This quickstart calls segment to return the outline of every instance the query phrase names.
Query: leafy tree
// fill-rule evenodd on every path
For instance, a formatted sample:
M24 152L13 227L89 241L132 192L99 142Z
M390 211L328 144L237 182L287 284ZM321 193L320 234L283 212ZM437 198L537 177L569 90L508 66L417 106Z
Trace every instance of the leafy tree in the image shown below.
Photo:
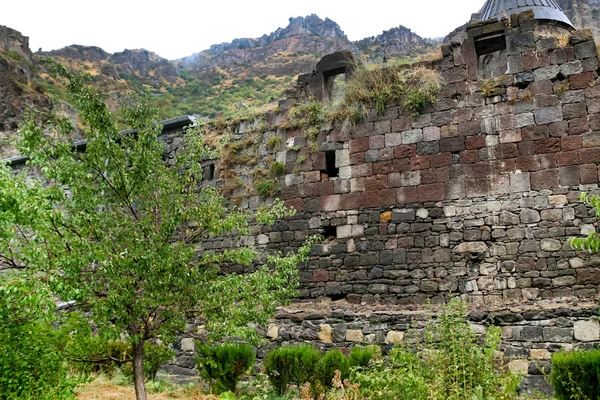
M243 275L220 273L222 264L251 264L260 258L255 248L243 245L220 252L202 249L202 241L213 236L229 235L236 240L250 233L250 223L268 224L294 213L279 202L250 215L236 208L228 209L224 200L213 188L201 188L202 169L197 161L216 154L203 143L202 128L190 129L185 136L183 149L171 164L163 159L164 147L157 138L161 131L148 95L125 103L121 111L133 133L120 133L115 126L115 115L108 111L101 96L88 87L84 76L68 72L59 64L49 62L49 68L65 80L66 90L85 125L86 152L78 152L68 140L73 128L67 119L53 115L42 126L33 115L23 125L18 149L30 158L29 164L40 172L40 179L29 178L23 173L13 176L5 166L0 169L0 187L3 191L0 233L4 236L0 248L5 268L23 268L38 279L46 281L54 294L63 300L73 301L87 315L103 336L118 339L124 336L132 349L135 391L137 400L146 399L144 383L144 343L157 338L167 343L184 330L189 316L202 316L206 321L206 330L211 335L258 339L255 324L265 324L277 305L294 294L297 283L296 265L307 258L311 240L296 253L268 255L254 273Z
M591 232L587 237L583 238L570 238L569 243L576 249L581 250L585 250L591 252L597 253L600 249L600 239L597 232ZM585 204L591 206L595 212L597 217L600 217L600 199L598 196L590 195L584 191L580 196L580 200Z

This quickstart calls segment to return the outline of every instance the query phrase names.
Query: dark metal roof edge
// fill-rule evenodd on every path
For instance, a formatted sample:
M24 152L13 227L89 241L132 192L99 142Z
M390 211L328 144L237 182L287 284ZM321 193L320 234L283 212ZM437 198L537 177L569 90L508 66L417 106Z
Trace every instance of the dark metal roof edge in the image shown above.
M173 129L179 127L195 124L195 117L188 115L178 117L158 122L163 126L163 129ZM19 155L2 160L0 162L8 165L15 166L25 164L29 160L28 156ZM72 147L78 150L84 150L87 145L87 140L79 140L74 142ZM132 133L136 132L136 130L124 130L119 133Z

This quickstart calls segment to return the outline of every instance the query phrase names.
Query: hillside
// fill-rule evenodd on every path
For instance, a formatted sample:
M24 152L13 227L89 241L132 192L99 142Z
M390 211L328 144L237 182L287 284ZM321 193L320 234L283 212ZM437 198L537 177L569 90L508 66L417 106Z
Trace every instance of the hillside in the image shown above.
M55 51L36 53L35 57L53 57L70 68L88 72L92 77L94 85L109 96L108 105L115 106L120 94L132 89L144 87L151 90L161 111L161 117L166 118L184 114L197 114L211 118L218 114L233 115L246 107L261 106L278 99L284 90L293 83L297 75L312 70L323 55L342 50L349 50L367 60L382 60L384 47L389 58L403 58L415 56L432 49L432 42L422 38L402 26L384 32L380 35L351 43L338 24L327 18L323 20L314 14L304 17L290 18L288 25L260 38L241 38L231 42L213 45L208 49L179 60L169 61L147 50L126 50L120 53L110 54L99 48L74 45ZM44 77L55 91L61 92L56 83L48 75Z
M6 139L11 138L15 133L28 107L34 107L42 111L48 110L50 103L44 92L43 86L39 76L39 72L29 48L29 39L18 32L6 27L0 26L0 152L0 159L15 156L17 152L13 147L6 143Z
M151 91L160 110L160 116L165 119L184 114L193 114L213 118L218 115L235 115L247 107L258 107L277 100L288 87L294 84L297 75L311 71L322 56L341 50L349 50L365 61L375 60L381 61L384 55L389 59L407 59L432 50L433 42L420 37L405 27L396 27L375 36L354 42L350 41L337 23L328 18L322 19L313 14L305 17L290 18L287 26L258 38L241 38L228 43L216 44L205 50L179 60L169 61L150 51L143 49L128 50L111 54L98 47L73 45L54 51L31 53L28 38L9 28L0 27L0 88L5 95L0 101L0 135L12 136L26 108L31 105L44 109L49 107L48 95L57 95L59 99L66 100L60 83L44 71L41 60L50 57L60 62L70 69L89 73L93 86L106 95L108 105L114 109L122 95L129 91L144 88ZM13 154L0 148L1 157Z

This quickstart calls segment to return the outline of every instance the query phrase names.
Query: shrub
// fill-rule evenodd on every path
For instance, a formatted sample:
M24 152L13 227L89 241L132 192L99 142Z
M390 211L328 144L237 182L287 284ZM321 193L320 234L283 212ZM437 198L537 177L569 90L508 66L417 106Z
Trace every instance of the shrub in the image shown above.
M64 331L54 328L52 311L56 307L49 291L39 283L20 283L14 280L0 282L0 366L0 400L65 400L74 398L74 388L77 382L68 376L68 366L65 360L64 343L68 337Z
M393 102L398 102L418 116L424 107L434 101L441 88L439 74L435 71L425 68L407 68L401 65L393 65L368 69L364 67L358 67L349 82L346 93L345 102L346 106L366 106L374 108L378 115L383 115L387 105Z
M423 341L413 348L399 347L392 350L386 364L377 355L369 369L358 368L352 371L350 380L360 385L361 396L385 399L440 399L457 400L477 398L498 398L507 399L516 398L516 390L520 381L519 377L506 370L501 360L496 360L495 352L500 343L501 331L499 327L489 327L482 343L471 329L467 316L466 306L459 299L455 299L443 306L436 319L429 322L423 333Z
M365 368L369 366L369 362L372 360L378 349L377 346L357 346L353 347L350 353L349 358L349 366L352 368L358 367Z
M280 177L284 175L286 171L286 167L284 163L276 161L275 161L271 163L270 170L270 175L274 177Z
M269 179L261 179L255 182L255 187L258 194L263 200L273 196L278 193L279 189L276 181Z
M348 358L338 349L333 349L328 351L318 363L316 371L317 379L321 386L326 389L331 388L333 384L332 381L335 375L335 371L338 370L341 374L341 378L344 379L348 377L350 364Z
M266 148L269 150L278 150L281 144L282 144L282 140L281 136L279 136L275 135L268 138L266 144Z
M574 399L598 399L600 392L600 350L591 350L587 351L577 351L570 353L557 353L552 356L552 367L551 378L554 388L556 396L559 400Z
M279 396L283 396L288 390L290 384L295 384L300 386L307 382L313 386L315 382L315 372L317 364L321 357L319 351L308 345L299 345L295 346L286 346L270 351L267 355L263 364L265 372L268 376L271 383Z
M198 355L196 362L200 369L201 376L209 381L213 390L217 395L226 392L235 392L237 384L242 376L254 365L255 359L254 349L249 344L235 343L225 343L220 345L214 346L207 345L197 346Z

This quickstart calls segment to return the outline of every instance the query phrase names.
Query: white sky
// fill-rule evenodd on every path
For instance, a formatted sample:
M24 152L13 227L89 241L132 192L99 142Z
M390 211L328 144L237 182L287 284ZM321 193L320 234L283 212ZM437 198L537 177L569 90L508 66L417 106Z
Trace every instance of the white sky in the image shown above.
M212 44L216 44L244 37L255 38L286 26L290 17L304 16L314 13L323 19L327 17L338 23L351 41L379 34L384 30L403 25L424 37L438 37L443 36L469 20L471 14L478 11L482 6L485 0L349 0L345 1L309 0L290 1L282 0L198 0L194 1L174 0L159 2L155 0L102 0L98 1L82 0L4 0L0 10L0 24L17 30L30 38L30 46L33 51L57 49L73 44L98 46L111 53L126 49L145 48L169 59L181 58L208 48Z

